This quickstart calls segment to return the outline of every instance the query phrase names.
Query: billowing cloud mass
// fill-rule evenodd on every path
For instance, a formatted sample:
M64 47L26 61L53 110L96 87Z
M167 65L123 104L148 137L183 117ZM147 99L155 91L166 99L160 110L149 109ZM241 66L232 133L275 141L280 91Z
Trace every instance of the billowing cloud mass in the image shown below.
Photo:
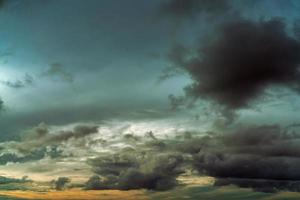
M86 189L119 189L124 190L145 188L155 190L167 190L177 185L176 177L180 174L183 173L182 168L183 157L178 154L170 154L166 153L162 154L157 153L137 152L133 150L129 150L126 152L113 155L107 155L91 160L90 163L94 168L94 172L101 176L92 176L86 184Z
M177 185L176 177L190 170L195 170L201 175L211 176L216 178L216 185L234 184L241 187L248 187L263 191L277 191L282 189L294 191L299 191L300 171L298 167L300 163L300 135L294 127L283 128L278 125L264 125L260 126L244 126L218 133L198 133L194 136L187 133L183 134L181 138L177 137L165 139L151 138L145 139L125 133L123 143L131 144L116 151L104 153L100 153L99 157L91 159L88 162L92 167L96 175L91 177L86 184L86 189L123 189L121 190L144 188L156 190L162 190L169 189Z
M300 150L299 146L300 138L298 131L298 124L293 124L284 128L277 125L247 126L234 127L220 132L175 132L171 131L169 137L164 137L151 131L133 132L128 125L111 128L94 128L90 125L82 126L74 126L73 130L55 130L51 127L42 124L28 131L27 136L20 142L9 142L2 146L2 151L7 153L2 153L0 157L0 164L5 165L12 163L32 163L44 160L49 165L53 162L65 163L67 170L80 168L73 166L74 160L81 159L86 164L81 166L88 166L90 179L85 183L85 189L92 190L118 189L123 190L137 189L164 190L170 189L178 185L178 177L191 171L197 172L201 175L216 177L215 185L225 185L232 184L242 187L246 187L265 192L276 192L280 190L300 191L300 172L298 168L300 161ZM32 167L28 170L39 170ZM53 166L47 170L55 170ZM63 177L68 174L58 174ZM36 141L32 141L34 137Z
M220 105L227 110L234 110L248 107L265 94L266 90L273 87L282 87L299 92L300 84L299 80L300 76L299 72L300 64L300 42L289 35L286 30L284 22L279 19L273 19L266 21L261 21L239 20L223 25L215 40L206 45L200 47L195 56L187 54L184 50L182 54L170 54L178 56L171 57L174 62L185 70L191 76L193 83L185 88L187 96L194 98L199 98L208 100Z
M259 188L263 186L259 180L269 180L265 182L284 181L286 182L273 183L269 185L273 186L278 185L278 189L283 189L279 187L287 187L284 189L292 190L299 189L300 172L299 168L300 160L300 147L299 149L300 136L297 132L281 128L277 125L264 125L266 126L248 127L240 128L229 133L215 134L208 134L207 136L189 141L185 144L180 144L178 148L183 152L190 153L193 157L192 164L202 174L215 177L221 180L216 184L227 183L236 184L240 186L244 185L250 187ZM287 182L291 183L292 188L289 188ZM268 187L268 184L264 185Z
M299 161L299 156L300 150L297 146L299 141L299 135L295 135L292 133L287 133L274 126L267 126L265 127L260 127L238 130L230 134L217 137L212 137L205 145L209 146L211 142L216 142L217 144L207 148L202 149L196 157L195 164L199 170L210 175L217 177L248 178L270 179L279 180L300 180L300 172L297 168ZM220 145L218 149L213 149L219 145Z

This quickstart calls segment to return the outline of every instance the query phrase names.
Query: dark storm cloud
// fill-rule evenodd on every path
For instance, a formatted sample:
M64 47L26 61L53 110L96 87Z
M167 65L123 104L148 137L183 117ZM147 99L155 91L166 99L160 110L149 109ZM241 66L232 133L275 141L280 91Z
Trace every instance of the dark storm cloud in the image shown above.
M164 14L169 15L173 17L192 17L199 13L214 14L218 14L223 13L230 9L229 1L225 0L220 1L216 0L169 0L161 5L160 11Z
M65 70L65 68L59 63L52 63L49 68L43 73L42 72L42 77L48 77L57 78L63 81L68 82L73 82L74 80L73 74Z
M234 131L220 134L212 133L200 138L195 138L190 140L186 143L181 143L176 148L180 151L193 155L192 161L194 168L198 170L201 174L212 176L218 179L226 179L228 181L233 180L232 184L243 185L250 185L249 181L254 180L253 187L259 188L259 184L255 185L256 181L259 179L274 181L282 181L291 182L300 180L300 172L299 168L300 160L300 135L292 130L288 131L276 125L266 125L264 126L250 127L240 128ZM280 182L277 182L278 188L290 185L288 184L280 185ZM293 188L286 187L286 189L296 190L293 182ZM237 179L245 179L247 183L242 180L234 181Z
M90 163L97 175L90 178L86 184L86 189L118 189L125 190L146 188L144 189L161 190L167 190L177 185L176 177L182 173L181 165L183 161L183 157L178 154L161 154L141 153L131 152L121 154L109 155L104 156L91 160Z
M234 185L244 188L251 188L255 190L256 191L268 193L273 193L282 191L287 190L295 192L299 192L300 190L300 181L294 181L282 180L278 181L274 180L254 179L247 179L227 178L220 178L215 181L214 185L217 186L223 186L235 184Z
M179 51L175 49L176 53L170 53L172 61L183 69L191 76L193 83L185 88L187 96L197 99L199 98L208 100L218 104L227 112L233 111L242 108L246 108L252 105L257 100L264 95L267 89L273 86L284 87L299 92L300 84L299 80L300 76L299 72L300 64L300 42L293 38L286 32L284 22L279 19L272 19L268 21L253 21L240 19L233 22L227 23L221 27L218 37L207 45L202 46L195 54L186 55L186 51Z
M26 74L23 78L22 80L10 81L6 81L0 80L0 83L8 87L17 89L26 87L27 86L32 85L34 82L34 80L32 76L28 74Z

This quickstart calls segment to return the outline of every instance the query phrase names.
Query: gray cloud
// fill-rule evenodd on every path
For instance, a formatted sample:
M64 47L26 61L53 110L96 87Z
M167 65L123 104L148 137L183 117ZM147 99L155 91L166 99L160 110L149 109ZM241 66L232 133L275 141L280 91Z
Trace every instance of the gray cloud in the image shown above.
M32 76L28 74L25 74L25 75L22 80L10 81L6 81L0 80L0 83L8 87L19 89L19 88L23 88L27 86L32 85L34 82L34 80Z
M22 163L34 161L44 159L42 158L48 157L52 159L56 158L60 158L64 157L63 152L63 148L61 148L62 143L66 142L71 139L77 140L98 132L98 126L80 125L74 126L73 130L51 131L49 127L46 124L42 123L41 124L33 128L26 131L25 132L21 140L22 141L17 141L5 142L1 144L1 148L3 152L0 156L0 165L5 165L12 162L15 163Z
M158 153L152 154L148 152L140 153L130 151L129 152L103 156L92 160L90 160L90 164L93 168L95 173L101 176L92 176L86 184L86 189L119 189L124 190L146 188L144 189L161 190L167 190L177 185L176 177L183 172L181 168L181 165L183 161L183 157L178 154L160 154Z
M195 133L185 132L179 137L171 137L163 139L152 132L145 132L144 138L127 131L128 125L114 129L112 135L105 137L105 141L99 138L82 141L90 147L88 152L80 155L81 158L87 159L87 163L95 174L85 183L85 189L115 189L126 190L143 188L153 190L169 190L178 184L176 178L180 175L192 169L203 175L216 177L216 185L234 184L241 187L249 187L259 191L268 192L282 190L299 191L300 172L298 168L300 161L300 150L299 146L300 136L297 131L297 123L293 125L283 128L277 125L249 126L241 126L225 130L220 133L209 132L203 133ZM63 155L58 147L53 146L53 150L49 149L53 144L59 144L63 141L67 141L71 138L80 138L90 134L92 125L84 128L74 128L71 132L77 136L65 136L53 139L44 139L61 132L52 133L50 128L42 124L29 131L23 140L23 144L11 145L25 153L23 156L5 153L0 156L0 163L5 164L9 162L27 162L41 159L46 156L52 158L68 156L67 150L75 154L81 153L68 145L72 150L63 148ZM33 139L44 142L38 144L27 142ZM38 148L44 145L50 147L46 151ZM98 152L99 147L107 151ZM72 145L77 144L73 140Z
M258 191L269 192L275 192L281 190L299 191L300 171L298 167L300 163L300 150L299 146L300 140L300 135L296 131L298 127L292 126L282 128L278 125L264 125L260 126L240 126L229 130L225 130L221 133L208 132L203 134L198 133L194 136L188 134L181 138L176 138L160 139L156 137L146 137L144 138L136 137L132 134L125 134L122 141L132 145L132 146L113 153L103 154L95 159L91 159L88 163L92 166L95 173L86 184L86 189L122 189L122 190L143 188L157 190L164 190L172 188L176 185L176 177L190 169L194 169L202 175L214 176L216 179L215 185L223 185L232 184L242 187L252 188ZM164 187L159 184L163 183Z
M52 181L53 185L54 183L54 188L57 190L64 190L66 188L67 184L71 182L71 179L67 177L60 177L56 180Z
M273 193L286 190L295 192L299 192L300 190L300 181L296 181L282 180L278 181L274 180L256 179L247 179L227 178L220 178L218 179L217 179L214 185L217 186L222 186L231 185L233 184L243 188L251 188L255 190L256 191L268 193Z
M62 150L61 150L56 146L48 146L50 147L45 147L37 148L28 152L24 152L24 154L12 153L4 153L0 155L0 165L5 165L8 163L22 163L40 160L46 157L47 156L51 158L63 157L62 156Z
M296 186L300 180L300 171L298 167L300 163L300 150L299 146L300 138L300 134L292 130L287 130L275 125L260 126L239 128L235 130L220 134L212 133L200 138L195 138L179 144L176 147L179 151L193 155L192 164L200 173L221 179L218 184L232 183L240 186L244 185L250 187L252 184L253 188L260 188L260 180L267 180L266 189L271 185L277 185L278 188L284 187L288 190L295 190ZM288 182L293 186L290 189ZM279 181L285 181L282 185ZM293 182L298 180L297 184Z
M32 180L28 180L27 177L28 176L24 176L22 179L10 178L2 176L0 176L0 184L4 184L17 183L24 183L29 182Z
M21 151L33 150L32 149L40 147L47 145L52 145L59 144L72 138L77 139L85 137L89 135L94 134L98 132L98 126L79 125L75 126L73 130L67 130L59 131L54 133L50 133L49 127L45 124L41 123L40 125L29 130L28 130L26 134L21 142L14 144L16 145L13 146Z

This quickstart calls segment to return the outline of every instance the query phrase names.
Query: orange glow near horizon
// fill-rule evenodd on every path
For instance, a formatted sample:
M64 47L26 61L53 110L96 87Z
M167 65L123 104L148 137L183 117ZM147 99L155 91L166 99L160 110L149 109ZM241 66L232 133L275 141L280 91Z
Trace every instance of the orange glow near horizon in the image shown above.
M0 195L2 195L17 198L30 199L57 200L61 199L68 200L120 200L118 199L127 200L149 200L149 198L145 196L144 191L145 190L132 190L128 191L112 190L91 190L87 191L78 189L71 189L73 190L59 191L40 192L26 191L0 191Z

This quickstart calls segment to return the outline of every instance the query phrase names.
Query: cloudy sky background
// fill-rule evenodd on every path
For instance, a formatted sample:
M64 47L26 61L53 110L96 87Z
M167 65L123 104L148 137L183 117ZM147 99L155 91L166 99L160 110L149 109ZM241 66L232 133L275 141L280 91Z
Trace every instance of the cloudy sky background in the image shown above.
M0 148L0 172L2 176L19 177L27 175L34 180L47 181L60 176L66 176L78 181L85 181L95 173L106 180L90 179L88 186L92 189L136 189L143 188L163 190L175 187L177 177L183 174L194 173L216 177L294 181L300 180L299 159L300 154L298 128L299 124L300 48L300 2L296 0L271 0L253 1L161 0L144 1L138 0L121 1L113 0L92 1L70 0L52 1L22 0L2 0L0 14ZM228 181L236 185L256 188L262 186L256 183ZM275 187L273 182L266 182L263 188ZM276 188L297 190L284 184ZM266 167L274 166L270 172L266 173ZM136 175L142 180L131 180ZM286 168L286 173L280 172Z

